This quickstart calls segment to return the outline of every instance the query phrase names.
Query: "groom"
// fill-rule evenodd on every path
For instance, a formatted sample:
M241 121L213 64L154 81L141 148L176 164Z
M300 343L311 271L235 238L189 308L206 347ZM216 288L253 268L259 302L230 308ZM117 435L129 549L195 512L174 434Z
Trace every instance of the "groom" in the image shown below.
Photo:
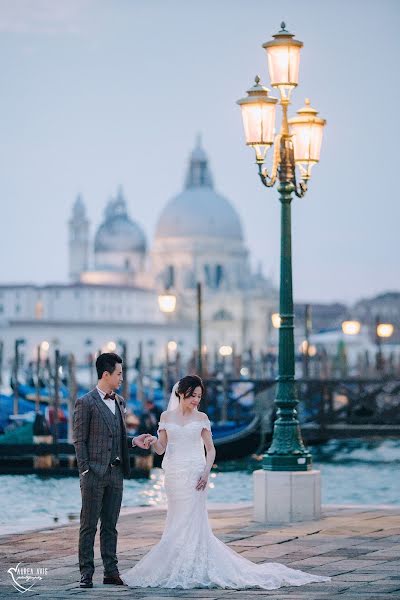
M101 555L104 567L104 584L124 585L118 571L116 551L117 541L117 534L116 526L120 511L123 489L123 477L129 477L130 470L128 445L148 449L147 441L148 433L132 438L127 436L125 424L125 401L115 393L122 383L122 360L116 353L102 353L96 360L98 383L96 387L84 396L76 401L73 418L73 438L79 471L82 506L80 517L79 548L79 564L81 575L80 588L93 588L92 578L94 571L94 541L99 517L101 522L100 529L100 543Z

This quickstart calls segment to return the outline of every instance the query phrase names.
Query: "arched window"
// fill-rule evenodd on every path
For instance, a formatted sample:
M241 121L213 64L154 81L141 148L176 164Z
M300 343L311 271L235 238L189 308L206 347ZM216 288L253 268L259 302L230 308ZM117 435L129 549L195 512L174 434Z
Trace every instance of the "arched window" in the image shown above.
M175 270L173 265L169 265L168 267L167 265L165 280L165 285L166 289L174 288L175 284Z
M224 276L224 271L222 265L218 264L215 269L215 287L218 288L219 288L223 280Z
M204 265L205 281L207 287L211 288L213 287L213 283L212 278L211 269L210 265Z

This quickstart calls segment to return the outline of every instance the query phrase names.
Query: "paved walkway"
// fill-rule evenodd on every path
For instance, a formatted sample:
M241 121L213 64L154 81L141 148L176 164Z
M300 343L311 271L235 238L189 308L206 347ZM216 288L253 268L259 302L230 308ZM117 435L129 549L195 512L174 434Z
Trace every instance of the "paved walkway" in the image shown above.
M332 576L332 583L312 584L296 588L292 587L270 592L259 590L236 591L228 590L201 590L131 589L124 587L102 585L102 571L98 543L96 539L96 570L93 590L81 590L78 585L77 547L78 529L77 524L34 532L0 537L0 599L21 597L11 584L11 577L6 571L22 561L24 567L48 567L48 574L29 591L23 594L23 599L32 597L53 600L64 598L111 598L116 600L133 599L160 600L164 598L227 599L246 600L261 597L272 599L305 600L341 599L346 600L389 600L400 599L400 510L377 507L325 507L324 514L320 521L265 528L252 520L250 507L212 509L210 513L213 528L216 535L238 552L255 562L276 561L311 572ZM121 571L131 566L158 540L162 531L165 512L155 509L123 511L119 524L119 558Z

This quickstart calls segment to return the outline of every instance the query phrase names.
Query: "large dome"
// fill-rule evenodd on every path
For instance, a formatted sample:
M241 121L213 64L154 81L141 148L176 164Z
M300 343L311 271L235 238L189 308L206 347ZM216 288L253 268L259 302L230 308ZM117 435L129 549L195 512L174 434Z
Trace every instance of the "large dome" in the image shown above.
M211 174L209 170L207 157L199 142L191 154L185 188L182 193L171 199L162 212L156 228L156 238L191 237L215 237L242 240L243 236L240 218L231 204L227 199L215 192Z
M105 219L98 229L95 236L94 247L95 252L133 252L137 251L142 252L146 252L146 238L140 226L130 219L127 213L126 204L121 191L119 191L117 198L110 201L105 210Z

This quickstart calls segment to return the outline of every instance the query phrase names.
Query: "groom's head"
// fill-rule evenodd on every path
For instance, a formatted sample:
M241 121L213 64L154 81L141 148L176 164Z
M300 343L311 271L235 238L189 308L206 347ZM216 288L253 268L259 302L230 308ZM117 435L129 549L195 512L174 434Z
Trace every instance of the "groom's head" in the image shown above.
M96 367L99 383L101 382L103 391L110 391L118 389L123 381L122 366L122 360L120 356L114 353L101 353L96 360Z

